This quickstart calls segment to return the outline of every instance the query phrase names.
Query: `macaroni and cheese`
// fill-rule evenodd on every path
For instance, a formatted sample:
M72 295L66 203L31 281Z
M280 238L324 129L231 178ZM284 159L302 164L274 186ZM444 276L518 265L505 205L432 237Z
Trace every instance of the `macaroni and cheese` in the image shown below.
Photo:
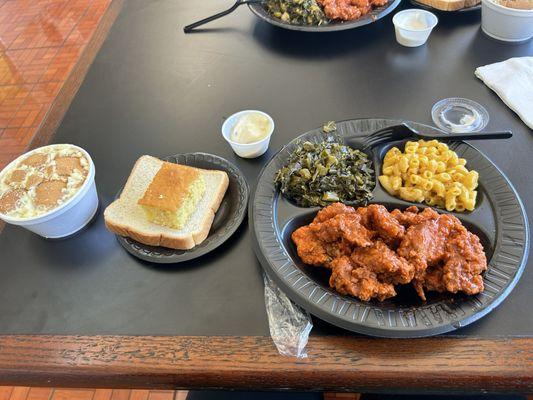
M466 210L471 211L475 208L479 175L477 171L466 169L466 159L461 158L444 143L433 140L428 141L421 140L407 142L403 153L395 146L387 152L383 160L382 173L379 180L384 189L390 194L401 198L407 201L423 203L451 211L461 212Z

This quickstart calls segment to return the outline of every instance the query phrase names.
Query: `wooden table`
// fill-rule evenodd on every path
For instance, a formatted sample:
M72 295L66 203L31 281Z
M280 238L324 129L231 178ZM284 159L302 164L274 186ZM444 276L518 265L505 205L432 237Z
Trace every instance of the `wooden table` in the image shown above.
M311 338L308 347L308 359L298 359L280 356L268 336L173 337L152 336L16 336L0 338L0 368L2 384L83 387L150 388L182 388L283 389L376 392L432 391L461 392L465 391L490 392L529 392L532 387L532 358L531 339L484 339L440 338L412 340L390 340L328 336Z
M183 266L156 267L129 257L104 228L101 214L87 230L70 240L47 242L17 228L7 227L0 237L0 384L87 387L284 389L379 392L531 392L533 388L533 316L528 307L533 279L531 268L527 268L517 288L501 306L483 320L447 336L413 340L387 340L357 336L317 321L308 343L308 359L280 357L268 334L260 269L251 249L248 228L243 225L229 242L214 253ZM89 151L97 167L97 186L103 207L109 203L122 184L136 158L141 154L166 155L199 150L218 154L238 164L253 187L258 172L272 154L291 138L330 119L370 116L411 119L430 124L429 109L437 99L454 96L468 97L485 104L491 115L490 129L512 129L516 136L507 144L483 142L478 147L492 158L513 181L531 216L533 191L529 171L533 142L531 132L496 96L472 76L474 67L516 56L533 54L532 43L510 46L491 41L479 31L479 14L444 17L425 48L405 49L395 44L390 17L355 31L321 35L286 32L257 21L245 8L193 35L184 35L180 27L221 7L215 0L202 2L130 0L123 9L52 141L77 143ZM238 159L218 134L223 117L245 108L260 108L275 117L276 129L268 155L257 160ZM49 140L46 134L35 141L40 144Z

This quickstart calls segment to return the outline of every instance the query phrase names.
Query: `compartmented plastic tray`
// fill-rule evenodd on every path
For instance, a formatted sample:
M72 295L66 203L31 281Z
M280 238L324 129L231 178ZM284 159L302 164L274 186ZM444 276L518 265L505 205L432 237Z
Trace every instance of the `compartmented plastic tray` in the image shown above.
M467 168L477 170L480 174L476 209L472 212L454 213L468 229L479 236L487 255L488 269L484 274L485 291L474 296L428 292L426 303L420 300L410 285L401 286L396 297L380 302L376 300L365 302L353 297L340 295L328 286L329 273L326 269L307 266L298 257L290 236L297 227L310 223L319 208L302 208L285 199L274 186L274 175L285 164L298 139L317 142L323 139L322 129L316 129L302 135L280 150L265 167L258 178L257 188L251 199L249 213L250 225L254 240L255 252L263 267L291 299L311 313L337 326L364 334L386 337L414 337L429 336L454 330L475 321L488 313L504 300L516 284L525 266L529 244L529 233L526 213L520 198L506 176L485 156L469 144L462 142L448 143L451 149L467 160ZM338 122L337 129L347 145L355 145L360 138L384 127L397 124L402 121L379 119L360 119ZM389 195L380 185L376 178L373 203L383 204L390 210L397 208L403 209L413 204L421 207L425 205L407 202ZM385 144L375 149L372 155L376 176L380 174L383 155L393 145L402 146L401 142ZM415 128L424 133L424 125L412 122Z

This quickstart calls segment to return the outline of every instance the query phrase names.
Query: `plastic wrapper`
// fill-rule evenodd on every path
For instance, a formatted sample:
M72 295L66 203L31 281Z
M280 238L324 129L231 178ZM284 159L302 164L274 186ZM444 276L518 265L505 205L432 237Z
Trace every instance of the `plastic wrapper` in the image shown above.
M269 323L270 334L280 354L287 356L291 356L301 358L307 357L306 348L309 335L313 327L311 316L304 310L290 300L268 276L265 272L263 274L265 289L265 302Z

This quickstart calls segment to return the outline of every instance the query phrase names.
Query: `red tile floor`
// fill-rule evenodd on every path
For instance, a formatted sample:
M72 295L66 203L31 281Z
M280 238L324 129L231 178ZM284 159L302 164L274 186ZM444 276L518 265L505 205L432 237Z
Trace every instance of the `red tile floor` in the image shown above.
M53 103L80 57L83 53L113 0L0 0L0 169L24 151L42 124Z
M42 388L14 387L0 386L0 400L185 400L187 396L187 391L157 390L148 391L150 390L106 389L62 389Z

